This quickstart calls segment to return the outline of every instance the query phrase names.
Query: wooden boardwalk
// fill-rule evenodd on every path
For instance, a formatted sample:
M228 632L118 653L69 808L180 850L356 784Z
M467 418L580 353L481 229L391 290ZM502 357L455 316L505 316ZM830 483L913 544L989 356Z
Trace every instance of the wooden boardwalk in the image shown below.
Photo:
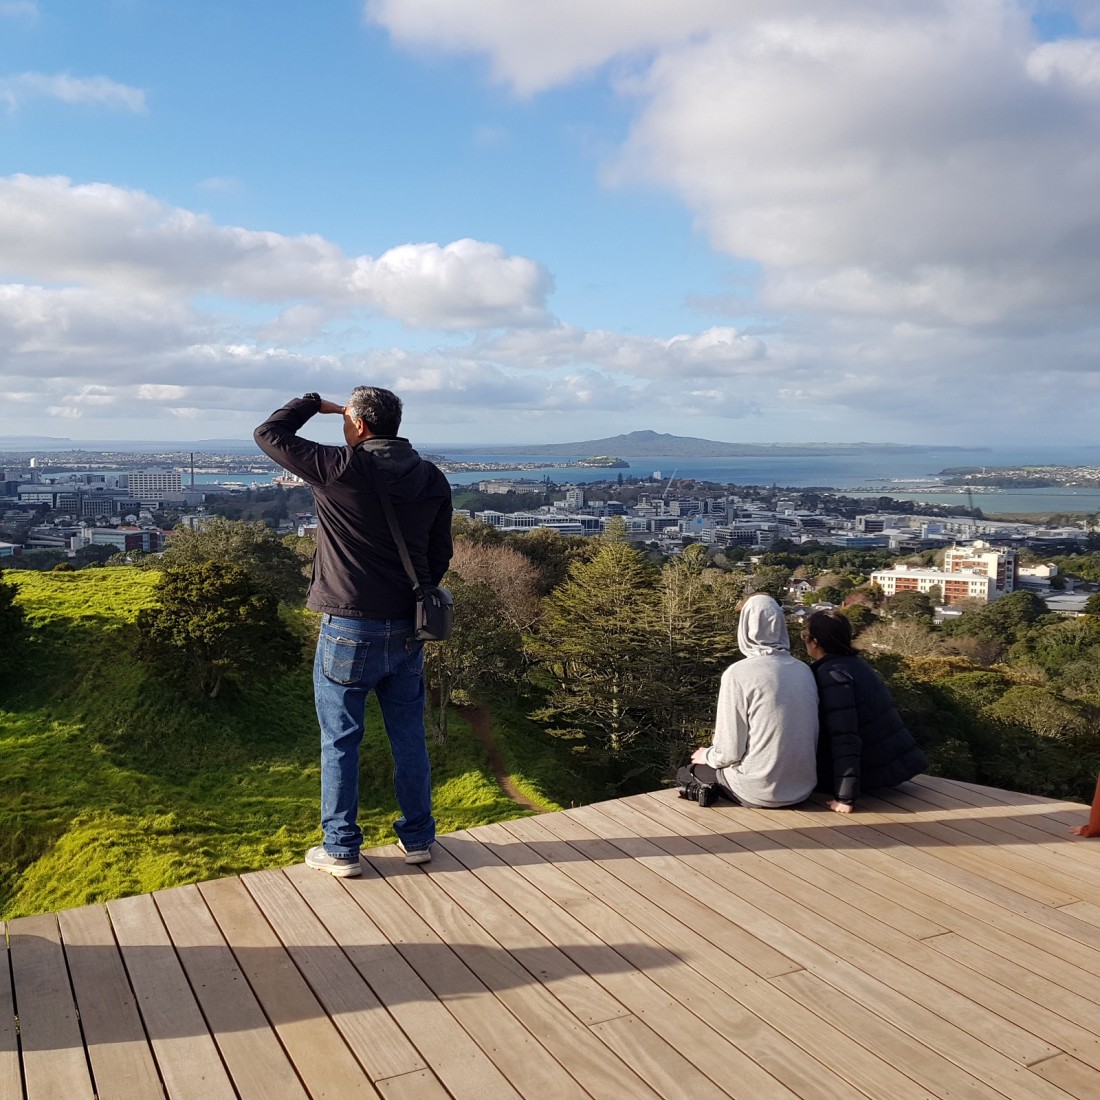
M299 865L7 922L8 953L0 966L0 1099L349 1098L492 1100L511 1098L851 1098L1100 1098L1100 842L1068 838L1067 824L1084 820L1084 807L923 777L845 819L816 805L770 813L725 805L703 810L664 791L442 837L430 869L406 867L393 847L365 853L363 878L341 881Z

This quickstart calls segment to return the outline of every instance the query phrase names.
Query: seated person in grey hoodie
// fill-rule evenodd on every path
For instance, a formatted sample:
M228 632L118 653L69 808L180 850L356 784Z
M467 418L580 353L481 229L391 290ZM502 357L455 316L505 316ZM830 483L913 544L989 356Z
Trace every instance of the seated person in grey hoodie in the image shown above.
M773 808L797 804L808 797L817 783L816 747L818 731L818 700L815 680L808 666L791 656L789 637L783 611L772 597L758 592L743 603L738 626L738 646L744 658L726 668L721 680L713 742L693 752L691 768L679 769L678 782L714 783L721 793L747 806Z

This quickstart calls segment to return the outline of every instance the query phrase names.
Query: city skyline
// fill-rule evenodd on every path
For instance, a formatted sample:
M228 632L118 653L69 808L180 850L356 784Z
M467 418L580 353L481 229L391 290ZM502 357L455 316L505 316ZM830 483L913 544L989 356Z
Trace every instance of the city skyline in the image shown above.
M644 429L734 442L1087 443L1094 439L1100 280L1100 10L1095 0L961 0L949 6L839 1L824 15L808 0L503 4L496 0L349 0L248 10L201 0L184 8L158 0L0 0L0 435L74 439L240 439L288 396L314 389L338 401L359 383L389 385L404 397L410 436L473 446L592 438Z

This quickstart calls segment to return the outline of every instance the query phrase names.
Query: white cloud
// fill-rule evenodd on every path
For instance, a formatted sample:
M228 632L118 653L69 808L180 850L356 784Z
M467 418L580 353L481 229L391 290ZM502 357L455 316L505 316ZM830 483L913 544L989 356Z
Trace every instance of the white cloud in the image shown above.
M290 236L215 224L207 216L166 205L144 193L101 183L78 185L65 178L18 175L0 179L0 277L84 286L114 295L167 296L176 303L198 293L254 302L277 303L304 301L335 311L367 310L416 326L456 329L547 323L546 299L553 287L548 271L535 260L509 255L497 245L464 239L450 244L411 244L398 246L377 257L347 257L337 245L317 235Z
M409 325L438 328L474 328L546 324L545 300L554 287L551 277L543 266L526 258L508 256L500 246L463 238L444 247L434 244L409 244L390 249L376 260L364 256L358 259L349 283L353 289L365 293L386 315L404 320Z
M143 90L122 84L103 76L75 77L69 74L47 74L26 72L7 76L0 76L0 100L13 110L34 99L51 99L68 104L87 104L142 113L146 110L146 96Z
M586 330L576 325L559 325L543 330L514 331L477 343L477 353L492 361L511 364L518 370L558 370L574 367L593 367L610 374L627 374L639 378L663 378L683 381L719 377L733 377L740 373L758 370L767 353L766 345L758 338L745 336L728 327L712 328L698 334L682 334L669 338L647 337L600 330Z
M729 0L599 0L558 0L554 3L518 3L508 0L366 0L366 18L386 28L397 42L414 48L461 52L484 52L489 58L494 77L525 93L539 91L600 66L620 54L648 51L669 42L685 40L723 18Z
M1095 96L1100 94L1100 42L1093 40L1063 40L1045 43L1033 50L1026 60L1026 72L1037 82L1047 84L1061 81L1067 85Z
M733 4L718 0L609 0L605 3L515 4L502 0L370 0L365 11L404 45L486 55L495 76L526 93L563 83L614 60L618 90L637 108L629 139L604 176L622 188L647 179L671 190L690 208L719 251L760 264L762 304L782 311L828 311L954 326L1062 325L1100 305L1100 254L1086 244L1100 232L1100 159L1088 152L1100 146L1100 40L1084 38L1037 44L1028 5L1012 0L956 0L952 4L901 1L884 6L841 0L824 8L815 0L774 0ZM1100 8L1092 2L1068 6L1084 22Z

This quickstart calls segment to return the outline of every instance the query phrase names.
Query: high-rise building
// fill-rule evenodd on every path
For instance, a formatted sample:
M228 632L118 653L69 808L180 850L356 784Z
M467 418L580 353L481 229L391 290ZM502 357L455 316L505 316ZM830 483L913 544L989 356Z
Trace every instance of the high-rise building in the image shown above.
M130 472L128 476L128 491L131 498L139 500L157 499L164 493L178 493L182 491L182 476L180 471L163 468L150 468Z

